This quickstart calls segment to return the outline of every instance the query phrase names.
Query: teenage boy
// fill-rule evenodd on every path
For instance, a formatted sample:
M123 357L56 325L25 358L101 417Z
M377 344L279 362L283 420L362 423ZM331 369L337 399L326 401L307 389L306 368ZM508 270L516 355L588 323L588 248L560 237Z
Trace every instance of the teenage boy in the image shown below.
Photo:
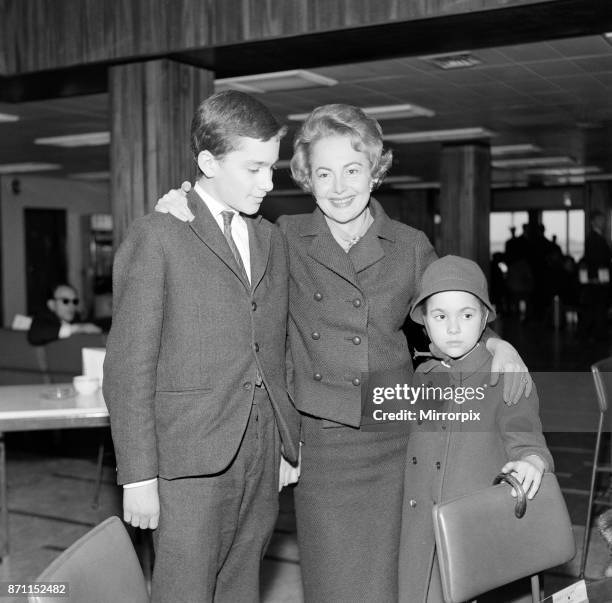
M198 107L191 125L191 147L200 172L195 189L188 194L188 205L196 219L187 224L156 212L134 222L116 257L114 271L114 313L104 369L104 393L110 412L118 469L118 483L124 485L124 520L133 525L153 529L156 558L153 576L153 602L214 602L259 601L259 565L277 519L280 452L291 462L297 461L298 417L287 396L285 372L285 345L288 290L288 266L283 240L275 227L256 215L264 197L272 188L272 169L277 160L283 129L263 104L242 92L228 91L213 95Z

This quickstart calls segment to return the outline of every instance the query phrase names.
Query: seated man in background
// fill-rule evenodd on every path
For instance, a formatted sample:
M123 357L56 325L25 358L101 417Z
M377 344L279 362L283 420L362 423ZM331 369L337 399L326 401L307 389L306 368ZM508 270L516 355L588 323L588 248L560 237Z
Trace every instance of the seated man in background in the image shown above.
M77 312L79 301L76 289L67 283L60 283L51 288L46 304L46 310L34 316L27 335L28 342L33 345L44 345L58 339L63 339L77 333L101 333L101 328L92 323L81 323Z

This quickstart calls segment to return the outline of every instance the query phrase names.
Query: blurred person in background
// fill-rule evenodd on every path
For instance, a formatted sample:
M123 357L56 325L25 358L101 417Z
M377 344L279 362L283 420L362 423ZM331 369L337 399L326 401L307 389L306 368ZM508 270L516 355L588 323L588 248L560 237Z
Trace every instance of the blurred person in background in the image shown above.
M33 345L44 345L53 341L66 338L77 333L84 333L93 334L102 332L101 328L91 322L81 322L78 310L80 301L76 290L72 285L65 283L59 283L50 288L45 310L34 316L27 335L28 342Z
M590 223L591 227L585 241L585 253L580 263L582 275L580 279L581 285L581 311L579 323L579 335L586 340L606 340L608 336L607 329L607 317L609 297L610 277L610 268L612 257L612 251L604 232L606 220L604 215L600 210L596 210L591 213Z

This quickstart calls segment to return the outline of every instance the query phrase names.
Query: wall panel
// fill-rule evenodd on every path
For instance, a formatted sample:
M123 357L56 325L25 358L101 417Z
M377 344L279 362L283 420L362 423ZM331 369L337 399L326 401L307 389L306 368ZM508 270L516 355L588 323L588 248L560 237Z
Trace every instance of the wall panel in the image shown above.
M194 180L195 166L190 149L189 132L192 116L198 104L213 91L213 76L211 72L164 59L116 66L110 69L111 127L111 196L115 233L115 243L120 243L129 224L135 219L151 211L157 199L170 188L178 186L185 179Z
M109 62L137 57L153 57L191 49L327 31L479 11L538 4L550 4L564 0L229 0L60 0L0 0L0 39L1 43L0 73L6 75L67 67L94 62Z

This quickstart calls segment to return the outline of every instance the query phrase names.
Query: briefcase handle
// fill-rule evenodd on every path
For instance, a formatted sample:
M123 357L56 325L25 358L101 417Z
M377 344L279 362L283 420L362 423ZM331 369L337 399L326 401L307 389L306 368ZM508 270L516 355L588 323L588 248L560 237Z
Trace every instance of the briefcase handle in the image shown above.
M519 519L523 517L526 511L527 501L527 497L522 485L517 478L510 474L504 473L500 473L495 478L492 485L496 485L503 481L512 486L517 494L517 498L515 506L515 516Z

